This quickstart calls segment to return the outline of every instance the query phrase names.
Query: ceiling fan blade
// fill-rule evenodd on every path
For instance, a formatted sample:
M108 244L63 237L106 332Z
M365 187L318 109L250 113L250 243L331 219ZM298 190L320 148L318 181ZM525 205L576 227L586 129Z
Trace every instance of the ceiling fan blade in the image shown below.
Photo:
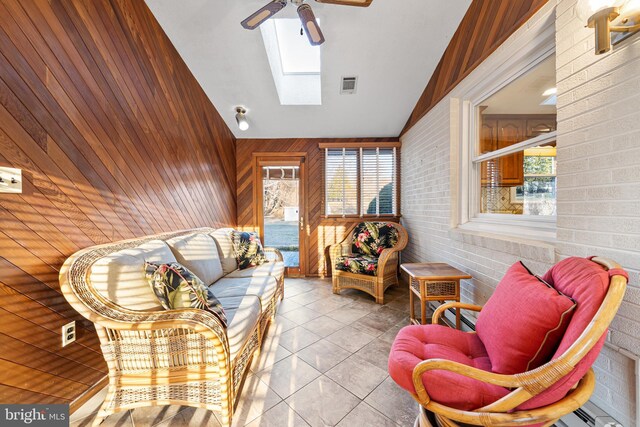
M316 0L317 2L322 3L326 3L342 5L349 6L368 7L371 4L372 0Z
M321 30L318 24L312 9L308 4L303 4L298 7L297 11L302 23L303 28L307 35L311 45L316 46L321 45L325 40Z
M270 18L285 7L287 4L287 0L274 0L269 3L257 11L241 22L241 24L244 28L252 30L256 28L265 21Z

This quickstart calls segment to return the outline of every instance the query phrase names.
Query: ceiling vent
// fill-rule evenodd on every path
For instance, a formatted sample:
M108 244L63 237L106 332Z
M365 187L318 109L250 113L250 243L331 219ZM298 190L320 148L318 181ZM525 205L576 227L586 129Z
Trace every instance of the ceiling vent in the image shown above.
M342 77L341 84L340 94L354 94L356 93L357 85L357 77Z

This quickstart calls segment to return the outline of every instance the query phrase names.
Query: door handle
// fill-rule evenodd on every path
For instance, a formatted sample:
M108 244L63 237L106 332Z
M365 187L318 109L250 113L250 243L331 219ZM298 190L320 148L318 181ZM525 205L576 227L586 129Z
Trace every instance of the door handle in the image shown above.
M303 217L300 217L299 220L300 230L304 230L304 221Z

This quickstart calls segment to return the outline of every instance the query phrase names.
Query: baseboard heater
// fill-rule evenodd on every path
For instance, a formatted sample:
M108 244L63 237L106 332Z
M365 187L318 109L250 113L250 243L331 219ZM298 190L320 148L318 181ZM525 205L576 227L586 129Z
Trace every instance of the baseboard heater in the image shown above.
M615 419L591 402L587 402L583 407L564 417L555 424L558 427L625 427L619 423ZM461 314L461 329L475 332L475 323L468 317ZM444 315L445 319L450 326L455 325L455 317L456 313L455 309L448 309Z

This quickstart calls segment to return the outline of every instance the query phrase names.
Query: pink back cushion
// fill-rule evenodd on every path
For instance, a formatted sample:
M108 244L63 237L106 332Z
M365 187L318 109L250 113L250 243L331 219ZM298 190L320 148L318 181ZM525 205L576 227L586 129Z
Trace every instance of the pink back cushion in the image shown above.
M504 374L521 373L541 365L551 357L563 335L575 305L571 299L544 284L529 272L522 263L518 262L511 266L499 284L496 290L482 310L476 324L476 331L490 358L493 372Z
M542 278L558 290L574 299L577 305L571 321L553 357L557 358L561 355L573 344L586 328L603 302L609 287L609 273L601 266L587 258L570 257L556 264ZM596 359L604 343L606 335L606 331L598 342L576 366L573 371L542 393L521 405L518 409L530 409L544 406L562 399L571 388L584 376Z

